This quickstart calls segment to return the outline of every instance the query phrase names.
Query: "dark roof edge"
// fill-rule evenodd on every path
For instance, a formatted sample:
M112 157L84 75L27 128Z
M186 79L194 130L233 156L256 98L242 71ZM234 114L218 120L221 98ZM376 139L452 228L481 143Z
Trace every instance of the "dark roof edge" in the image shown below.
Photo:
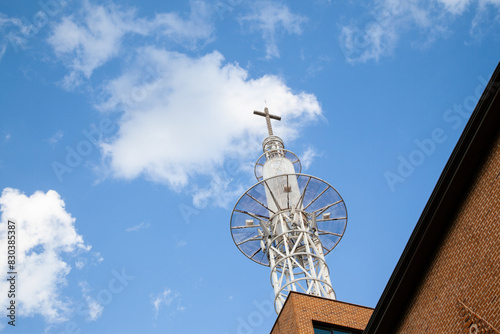
M463 194L474 180L478 164L487 154L498 130L500 122L500 62L496 68L448 161L424 209L396 266L363 334L392 333L406 310L407 304L415 291L429 263L428 258L437 250L437 246L448 227L451 220L464 197L456 194Z

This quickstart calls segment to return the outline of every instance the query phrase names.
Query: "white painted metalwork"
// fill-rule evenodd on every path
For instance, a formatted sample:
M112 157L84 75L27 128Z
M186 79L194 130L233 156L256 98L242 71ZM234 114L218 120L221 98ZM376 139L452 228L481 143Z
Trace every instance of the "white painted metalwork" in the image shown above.
M271 281L275 294L275 311L279 313L290 291L296 291L328 298L335 299L335 293L332 287L329 270L324 257L337 245L344 233L347 222L347 213L344 201L333 187L319 178L300 173L300 161L293 153L285 149L282 139L273 135L269 118L280 119L276 116L270 115L266 107L265 113L254 112L266 117L269 135L263 142L263 154L256 163L255 174L259 182L245 192L236 203L231 218L231 231L235 244L245 255L255 262L271 267Z

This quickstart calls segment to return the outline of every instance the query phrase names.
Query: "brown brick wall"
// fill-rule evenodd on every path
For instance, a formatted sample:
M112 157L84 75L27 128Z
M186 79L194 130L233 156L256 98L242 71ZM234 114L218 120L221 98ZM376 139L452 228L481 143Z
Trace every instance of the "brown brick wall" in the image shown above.
M467 196L453 221L426 273L396 333L412 334L417 333L475 333L495 333L494 329L500 330L500 136L496 140L488 158L480 168L477 176Z
M315 321L332 324L339 326L361 330L365 328L373 311L372 308L365 307L324 298L299 293L291 292L270 334L314 334L312 321Z

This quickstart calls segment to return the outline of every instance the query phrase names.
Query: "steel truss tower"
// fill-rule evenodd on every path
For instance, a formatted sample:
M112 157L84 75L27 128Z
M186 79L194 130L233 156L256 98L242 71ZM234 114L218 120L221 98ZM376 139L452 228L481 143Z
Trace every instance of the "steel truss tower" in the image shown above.
M231 232L236 246L253 261L271 267L271 282L275 295L275 311L279 313L290 291L296 291L332 299L336 298L331 282L328 268L324 257L337 245L344 233L347 222L347 212L344 201L333 187L321 179L301 173L300 161L295 154L285 149L282 139L272 134L271 119L281 120L281 117L271 115L266 107L264 113L256 111L253 113L265 117L269 135L263 142L263 152L255 166L255 176L259 182L246 191L239 199L233 210L231 218Z

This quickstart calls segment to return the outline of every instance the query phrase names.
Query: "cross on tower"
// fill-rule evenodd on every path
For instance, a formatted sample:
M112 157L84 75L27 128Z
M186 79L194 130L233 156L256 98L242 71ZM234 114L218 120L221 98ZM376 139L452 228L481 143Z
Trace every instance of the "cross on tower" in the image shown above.
M264 108L264 113L259 111L254 111L254 114L257 115L262 116L266 118L266 120L269 136L271 136L273 135L271 123L271 119L274 119L280 121L282 117L270 114L267 107Z

